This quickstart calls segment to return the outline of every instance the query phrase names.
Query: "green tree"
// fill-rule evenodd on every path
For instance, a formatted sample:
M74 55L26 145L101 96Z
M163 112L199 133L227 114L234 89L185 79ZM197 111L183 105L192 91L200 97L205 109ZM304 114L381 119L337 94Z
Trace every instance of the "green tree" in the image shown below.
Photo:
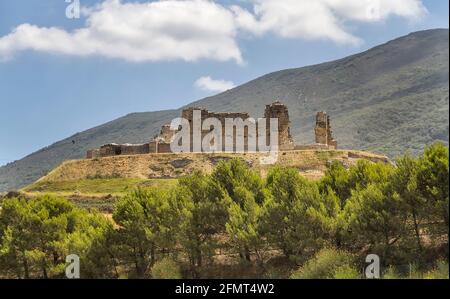
M382 162L374 163L370 161L364 159L360 159L354 166L350 167L349 172L349 185L351 190L359 190L363 189L367 187L371 184L382 184L386 183L394 170L394 168L392 165L383 163Z
M224 190L226 197L232 199L229 202L225 197L223 202L228 202L228 219L226 225L226 230L230 238L231 244L244 260L251 261L251 251L255 253L260 264L264 258L263 242L260 236L259 229L259 224L262 210L261 205L265 202L266 193L264 189L264 183L259 174L254 171L241 159L236 158L229 161L221 161L211 175L211 179Z
M288 257L295 256L299 257L304 256L318 248L323 241L324 236L322 223L318 222L316 213L312 212L312 209L320 210L321 197L316 183L310 182L299 175L298 170L294 169L286 169L274 168L270 172L267 178L267 185L270 195L265 204L263 220L263 232L270 242L278 247Z
M236 192L237 187L243 187L253 194L256 203L261 204L263 203L265 198L264 187L264 183L259 174L255 171L250 169L250 167L241 159L236 158L229 161L221 161L216 167L211 176L212 180L224 189L233 201L242 205L242 200Z
M61 249L66 255L76 253L80 258L80 273L82 278L119 278L119 268L118 253L115 240L116 232L113 225L113 222L104 215L95 210L90 210L89 213L83 211L77 215L77 219L80 223L77 230L68 236L61 245Z
M348 201L345 208L345 212L349 228L355 242L360 241L360 245L370 244L372 252L378 253L386 260L390 249L405 233L406 214L402 208L402 202L397 198L384 193L383 186L371 184L364 189L354 191L352 196Z
M174 215L170 205L171 199L166 190L153 189L139 189L132 192L122 199L118 201L114 209L113 218L119 227L117 230L117 237L118 245L123 247L121 251L123 257L134 265L135 272L138 277L144 277L147 270L155 263L157 253L160 252L164 253L168 247L174 247L174 237L176 233L178 217Z
M228 218L227 208L231 200L223 189L209 176L196 171L193 175L179 179L179 187L176 193L176 199L184 204L186 212L184 220L180 227L182 228L180 236L181 241L189 257L191 265L199 267L203 265L204 259L212 256L218 246L217 235L225 231L225 224Z
M0 220L0 225L3 237L0 251L0 255L10 260L10 264L15 265L18 277L30 278L33 276L47 278L52 274L59 271L64 264L57 249L57 243L65 238L67 233L73 228L69 227L68 219L68 215L74 208L70 203L65 200L59 198L48 196L44 196L34 200L20 199L8 199L3 202Z
M407 154L396 161L397 168L395 170L389 181L389 184L394 197L398 198L404 206L405 211L411 219L413 227L411 231L414 231L414 235L419 252L422 252L423 248L421 240L421 225L427 217L427 213L426 202L424 198L420 193L417 187L417 181L418 163L416 159Z
M0 257L2 272L13 273L17 277L29 278L36 277L48 278L53 277L61 277L64 272L66 255L74 253L82 256L91 241L95 236L94 232L96 228L106 224L106 219L101 219L99 215L75 208L68 200L54 196L45 195L33 199L17 198L3 200L0 216L0 228L1 234Z
M339 248L343 247L346 235L346 227L344 209L345 203L339 198L331 187L328 187L325 192L321 193L320 201L315 205L308 209L308 213L316 222L321 224L323 231L324 238L332 241L333 245Z
M440 231L448 235L449 231L449 150L441 143L435 143L425 149L423 156L419 158L419 169L417 175L417 186L420 193L430 205L432 208L431 212L441 224L438 226Z
M341 207L343 206L348 198L351 196L351 191L355 186L351 183L350 178L350 172L338 161L333 161L329 167L326 171L324 176L320 182L320 187L321 193L328 193L329 189L331 189L335 195L339 198Z
M239 187L235 189L235 195L240 197L242 203L230 202L228 210L229 217L226 226L226 230L229 235L233 247L237 249L241 257L245 257L246 261L251 261L250 255L253 250L260 265L263 263L265 256L265 241L261 238L260 231L260 224L262 209L255 201L254 194L243 187Z

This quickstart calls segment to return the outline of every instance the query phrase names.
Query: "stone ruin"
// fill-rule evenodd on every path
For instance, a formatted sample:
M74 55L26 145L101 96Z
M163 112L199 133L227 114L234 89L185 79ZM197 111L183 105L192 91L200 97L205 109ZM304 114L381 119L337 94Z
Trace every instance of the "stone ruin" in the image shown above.
M327 114L327 113L322 111L317 113L316 117L315 138L315 142L318 144L324 144L328 146L332 149L336 149L337 147L337 141L333 139L332 132L330 122L330 118Z
M232 138L233 142L233 152L237 152L237 134L236 130L233 131L233 135L227 136L225 128L225 120L230 119L234 120L236 119L247 120L251 116L245 112L212 112L200 107L190 107L182 111L182 118L187 119L190 125L190 136L191 152L195 151L193 148L193 142L194 138L193 134L194 130L193 125L194 111L200 111L201 123L208 118L215 118L219 120L222 127L222 138L221 142L222 146L222 151L226 151L226 137ZM288 110L286 106L277 101L269 105L266 105L264 117L267 119L266 128L270 127L269 118L278 118L279 145L278 145L280 150L294 150L294 143L290 131L290 124ZM248 127L245 127L243 134L243 143L244 151L248 151L249 144L248 143L250 133ZM201 130L201 140L212 130ZM270 139L270 130L266 129L266 144ZM257 125L255 133L258 134L258 128Z
M269 127L269 122L270 118L278 118L278 132L279 150L283 151L296 150L319 149L337 149L337 142L333 139L330 123L330 117L324 112L318 112L316 116L315 137L315 144L307 145L296 145L291 135L289 114L287 106L277 101L266 106L264 116L267 120L266 126ZM155 154L162 153L172 153L170 146L172 138L177 132L171 129L169 124L162 126L159 134L152 139L149 143L141 144L116 144L114 143L106 144L97 149L91 149L87 151L86 158L91 159L91 158L123 155ZM225 119L235 119L239 118L245 121L250 117L248 113L244 112L212 112L200 107L191 107L183 110L181 116L189 121L191 128L191 143L191 151L193 151L193 119L194 111L200 111L202 124L206 118L216 118L220 120L223 129L225 126ZM248 128L246 127L244 134L244 139L245 151L248 151ZM225 150L225 144L226 132L223 130L222 140L223 150ZM201 139L212 130L201 130ZM233 152L236 148L236 137L232 135L233 141ZM266 141L270 140L270 130L266 130Z
M150 143L142 144L118 144L112 143L101 146L99 149L94 149L88 150L86 156L89 160L91 158L102 157L122 155L133 155L146 154L150 153L150 148L149 150Z
M279 150L293 150L295 147L294 141L291 135L290 128L291 123L289 119L289 115L287 106L277 101L269 105L266 105L264 117L266 118L269 123L269 118L278 118L278 129L279 137L278 135L279 145ZM266 141L270 139L270 130L266 130L267 134ZM268 122L265 127L269 128L269 124Z

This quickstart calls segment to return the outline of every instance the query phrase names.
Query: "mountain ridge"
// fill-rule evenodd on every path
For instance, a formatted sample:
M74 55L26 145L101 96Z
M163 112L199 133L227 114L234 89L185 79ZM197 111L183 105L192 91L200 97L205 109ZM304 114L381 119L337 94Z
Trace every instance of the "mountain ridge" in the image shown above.
M65 160L82 158L87 150L108 142L127 143L146 142L159 131L160 126L179 116L182 108L189 106L201 106L216 111L247 111L253 116L261 116L265 105L278 99L288 106L292 124L292 133L297 143L308 143L313 141L314 112L325 110L330 114L335 135L340 147L374 151L393 157L408 150L417 154L427 144L439 140L448 145L448 39L449 29L433 29L411 33L360 53L339 59L305 67L282 70L269 73L223 93L196 101L178 109L131 113L119 118L76 134L45 147L19 160L0 167L0 192L24 186L34 181Z

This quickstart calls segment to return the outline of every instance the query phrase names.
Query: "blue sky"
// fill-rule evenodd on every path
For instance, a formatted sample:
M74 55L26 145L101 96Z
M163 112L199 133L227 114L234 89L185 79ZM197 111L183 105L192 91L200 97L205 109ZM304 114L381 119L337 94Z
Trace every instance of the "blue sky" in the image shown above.
M326 0L314 1L296 0L228 0L211 2L206 0L168 1L130 1L108 0L106 4L99 0L81 1L81 15L79 19L66 18L67 3L63 0L22 0L8 1L0 0L0 165L17 159L68 136L132 112L161 110L179 107L193 101L243 83L270 72L282 69L305 66L344 57L414 31L432 28L448 28L448 0L401 0L401 4L392 4L393 0Z

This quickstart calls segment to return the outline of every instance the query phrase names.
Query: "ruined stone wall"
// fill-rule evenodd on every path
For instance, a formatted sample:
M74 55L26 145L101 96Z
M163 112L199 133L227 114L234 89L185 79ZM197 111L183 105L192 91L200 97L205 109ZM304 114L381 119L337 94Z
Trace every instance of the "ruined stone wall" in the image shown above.
M198 108L192 107L183 110L182 117L188 120L190 125L190 135L191 151L194 151L193 144L193 134L194 130L193 128L194 124L193 120L194 116L194 111L200 111L201 119L200 125L203 124L203 121L209 118L214 118L218 119L221 123L222 129L222 136L221 140L222 146L222 151L226 151L226 124L225 119L239 119L246 120L251 116L247 113L231 112L211 112L204 108ZM244 148L247 148L248 134L248 130L249 129L245 128L244 133ZM236 138L235 134L236 130L234 128L233 135L228 137L233 137L233 152L236 148ZM211 128L210 130L201 130L201 140L203 140L206 135L211 132ZM211 145L211 149L215 148L214 141Z
M295 145L294 150L327 150L331 148L328 145L324 144L311 144L307 145Z
M226 127L226 119L230 119L235 120L239 119L245 121L251 117L248 113L231 112L229 113L213 113L209 112L209 117L213 117L219 119L221 123L222 127L222 151L227 151L226 144L226 139L232 139L232 145L231 152L242 151L248 151L248 141L249 131L248 127L245 127L243 133L242 131L243 136L237 136L237 131L235 127L233 127L233 132L227 136ZM203 134L208 133L211 131L206 130ZM214 144L212 144L210 148L214 148ZM256 128L255 131L256 134Z
M100 150L98 149L91 149L87 151L86 158L89 159L100 157Z
M149 153L157 153L157 141L153 140L154 141L149 142Z
M175 135L175 131L174 131L170 129L170 125L165 125L161 127L160 135L159 133L158 138L158 139L163 141L166 142L171 142L172 137Z
M101 146L99 152L100 152L100 156L103 157L119 155L121 154L121 146L117 144L109 144Z
M104 157L122 155L134 155L147 154L151 152L150 143L143 144L107 144L102 146L98 149L94 149L88 150L86 156L87 158Z
M157 153L170 153L172 152L170 147L170 143L164 142L158 142L157 149Z
M279 148L281 150L290 150L294 149L294 142L290 130L290 121L289 117L288 108L283 104L278 101L266 106L264 117L267 119L266 132L266 142L270 142L270 118L278 118Z
M233 151L237 151L238 148L244 148L244 151L249 151L249 139L251 132L248 127L245 127L243 134L243 145L238 141L236 129L234 127L232 135L226 136L225 124L225 119L239 119L246 120L251 116L247 113L235 112L218 113L209 111L203 108L198 108L191 107L182 111L182 118L188 119L191 129L190 143L191 141L191 151L193 151L193 120L194 110L200 111L201 119L201 123L208 118L216 118L220 120L222 127L222 151L226 151L226 142L227 138L233 138ZM290 124L289 115L287 107L279 102L276 102L266 106L265 114L264 117L267 118L266 127L266 144L268 144L270 140L270 118L278 118L279 146L279 150L290 150L294 149L294 143L290 131ZM257 138L258 134L258 129L256 129L253 136L256 141L256 150L258 150L258 142ZM202 130L201 137L202 140L211 130ZM214 144L211 144L211 148L214 148Z
M316 116L315 137L316 144L310 145L295 145L290 130L290 122L288 108L283 104L277 101L269 105L266 105L264 116L266 119L266 144L270 143L270 118L278 118L278 130L279 150L285 151L292 150L321 149L337 149L337 142L333 139L330 121L330 117L324 112L318 112ZM194 111L200 111L201 119L198 125L202 125L205 120L209 118L216 118L221 122L222 128L222 134L221 139L222 147L221 151L227 151L226 144L227 139L232 138L233 148L229 151L236 152L242 149L246 152L253 150L263 150L258 148L258 127L255 123L255 130L249 130L249 126L245 126L242 138L238 138L236 127L233 127L233 131L228 137L226 130L226 119L246 121L250 116L248 113L238 112L225 112L221 113L211 112L204 108L198 108L192 107L182 110L181 117L188 120L190 125L190 142L191 146L190 151L194 152L193 144L194 122ZM163 125L159 134L147 144L108 144L104 145L98 149L94 149L87 151L86 158L114 156L119 155L135 155L151 153L171 153L170 145L172 138L177 132L170 129L170 125ZM204 140L205 136L211 132L213 128L209 128L201 131L200 141ZM250 137L255 137L256 148L249 146ZM216 147L213 140L210 149L212 152ZM243 140L243 144L238 144L238 140Z
M315 135L315 139L316 143L320 144L324 144L326 145L331 149L336 149L337 147L337 141L333 138L332 134L330 117L326 114L328 113L322 111L317 113L316 118Z
M148 143L146 144L126 144L120 145L121 149L121 155L132 155L145 154L149 153L149 145Z
M328 125L328 138L327 142L331 149L337 149L337 142L333 137L332 133L331 126L330 116L327 117Z
M148 153L171 153L170 142L166 142L161 140L154 140L148 143Z
M328 144L328 121L327 114L324 112L318 112L316 116L315 137L315 142L319 144Z

